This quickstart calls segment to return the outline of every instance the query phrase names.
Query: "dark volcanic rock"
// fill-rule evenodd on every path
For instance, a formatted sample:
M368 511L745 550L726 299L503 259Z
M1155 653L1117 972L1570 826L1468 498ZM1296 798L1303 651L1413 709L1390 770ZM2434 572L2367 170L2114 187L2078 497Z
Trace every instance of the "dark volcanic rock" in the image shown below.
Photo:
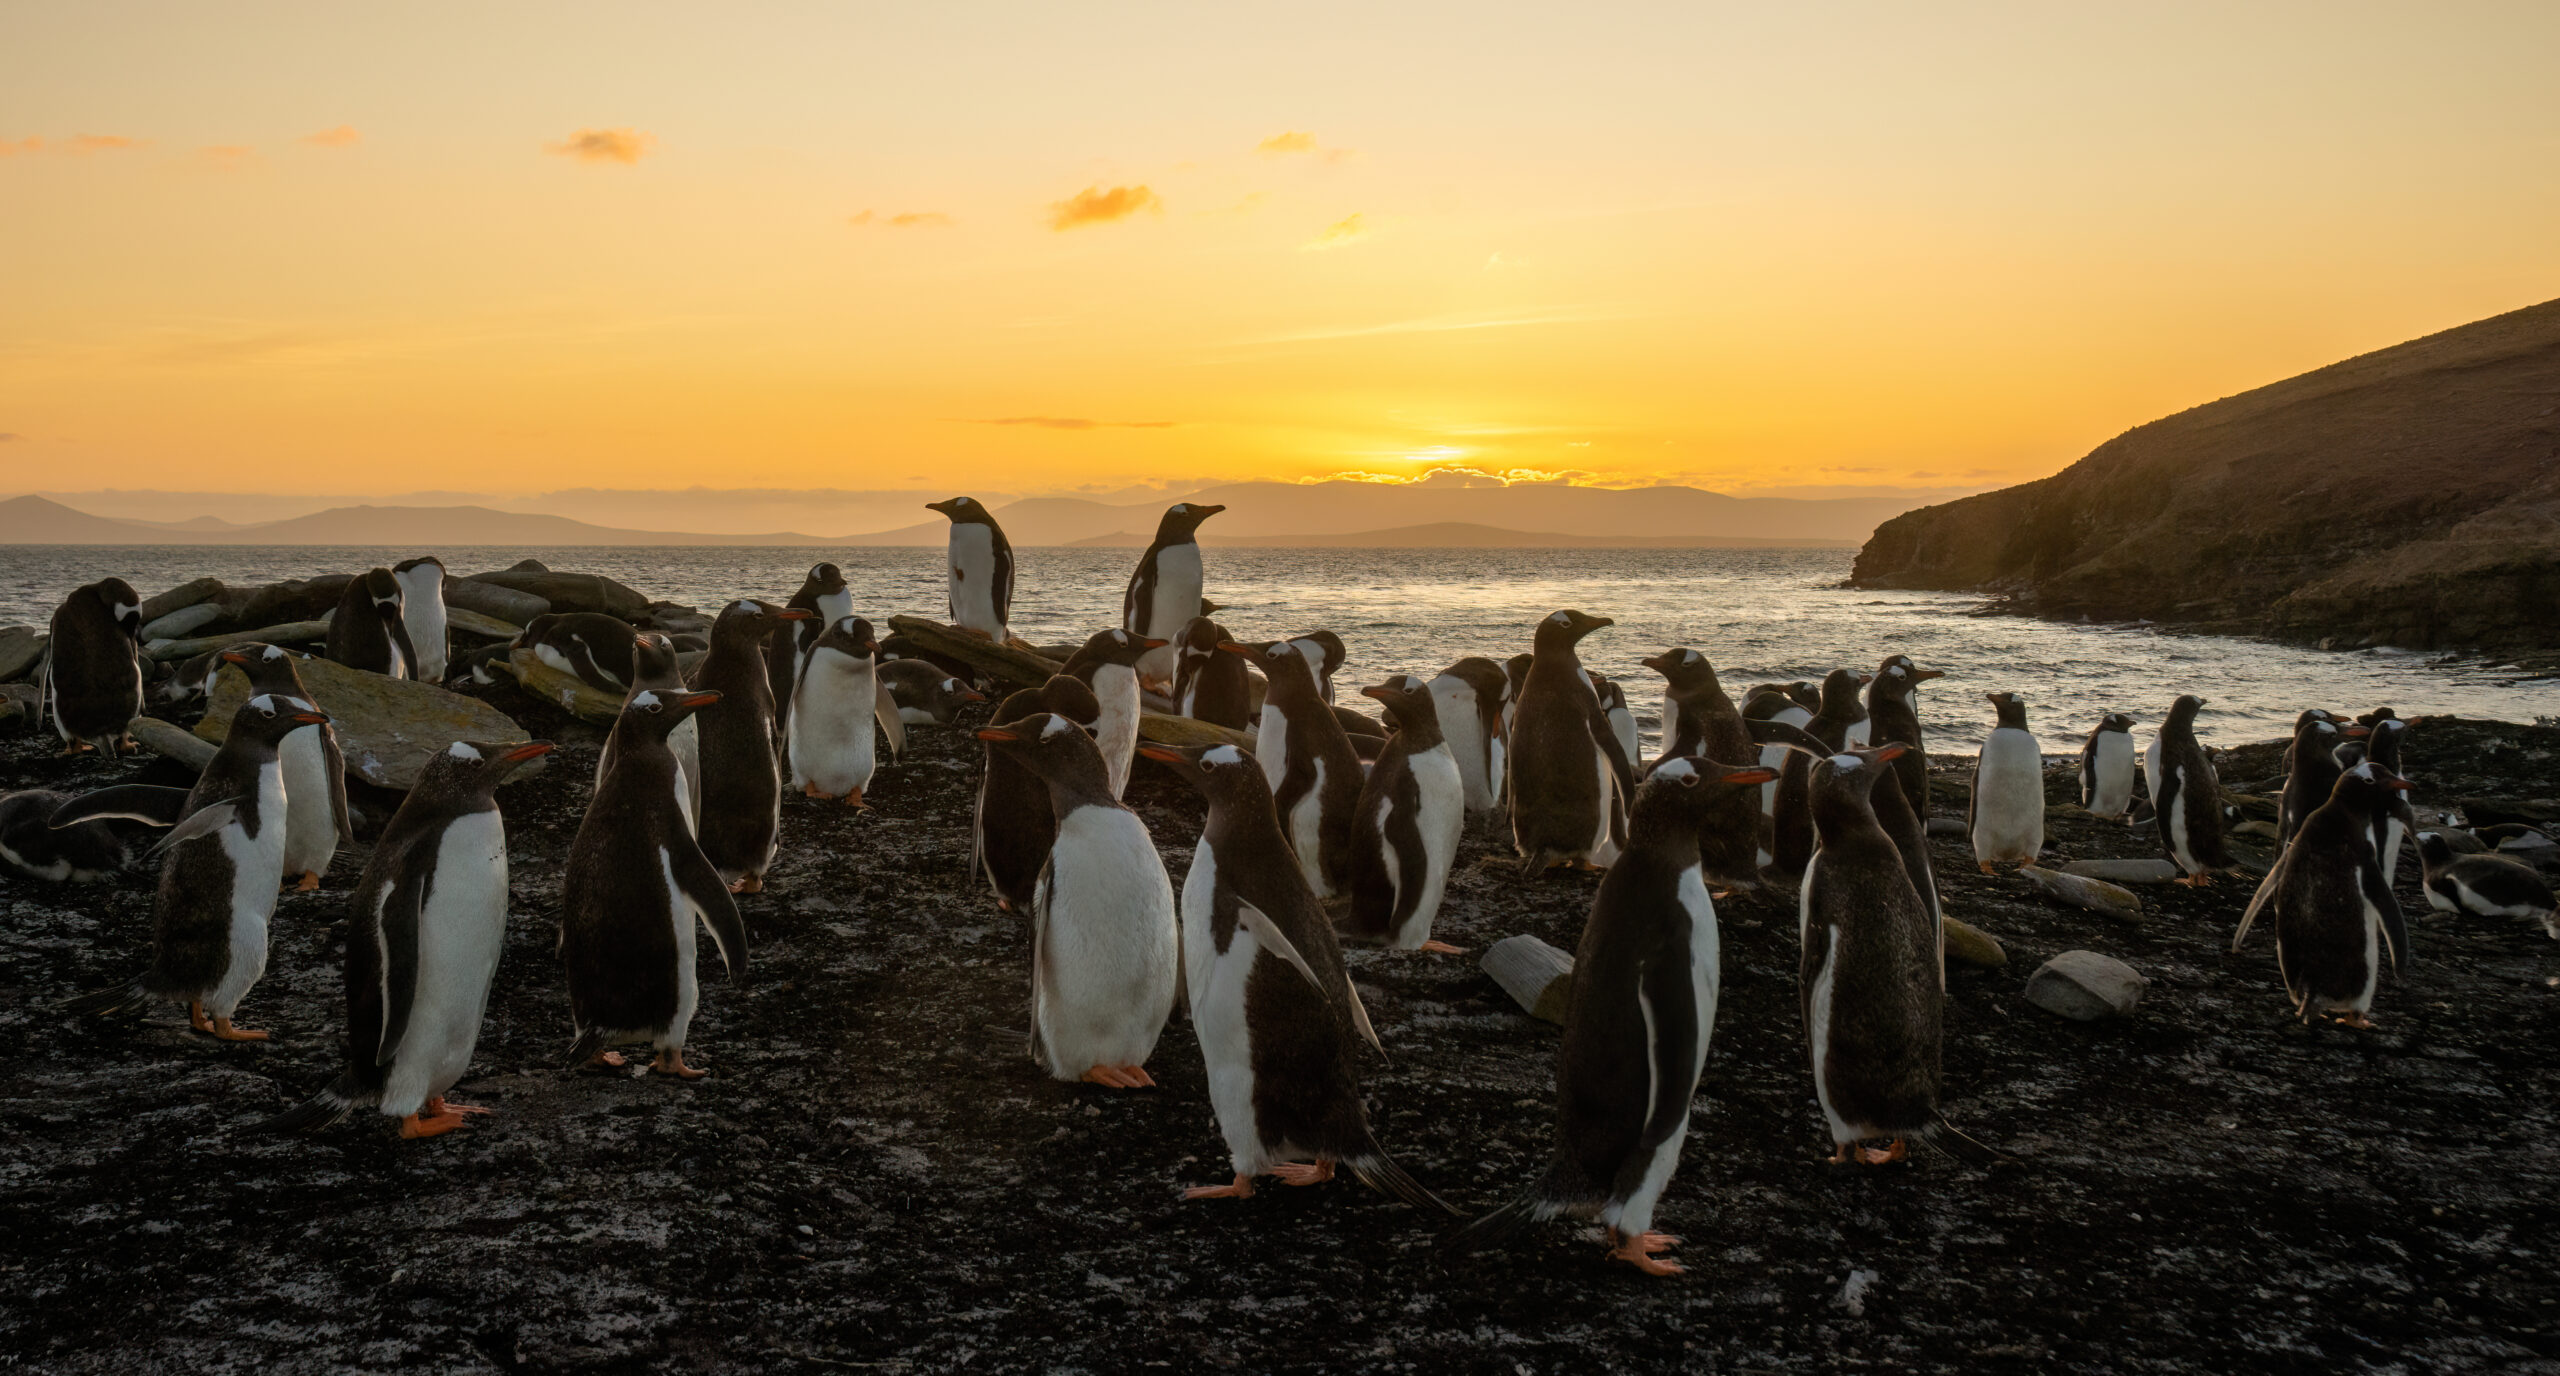
M2009 596L2015 609L2047 616L2148 619L2309 641L2430 648L2560 649L2560 625L2547 610L2560 603L2560 301L2553 301L2382 350L2131 429L2052 478L1904 514L1880 526L1855 561L1854 586L1984 590Z

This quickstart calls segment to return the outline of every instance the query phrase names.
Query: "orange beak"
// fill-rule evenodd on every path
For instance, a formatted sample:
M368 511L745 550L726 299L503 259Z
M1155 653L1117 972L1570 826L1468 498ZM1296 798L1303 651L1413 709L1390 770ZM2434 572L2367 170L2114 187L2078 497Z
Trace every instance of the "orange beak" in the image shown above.
M1729 772L1721 776L1723 782L1738 785L1758 784L1776 781L1780 776L1777 770L1761 767L1753 767Z
M1140 643L1143 648L1150 649L1162 647L1170 643L1167 639L1159 638L1141 638Z
M1936 679L1946 676L1946 671L1913 668L1912 675L1915 679L1923 681Z
M1007 728L990 726L978 729L974 734L978 740L994 742L1018 742L1023 739L1020 734Z
M535 758L552 752L557 748L553 743L536 741L519 746L501 756L501 761L512 762Z
M293 720L308 724L328 724L332 719L324 713L314 711L294 713Z
M1137 753L1144 758L1166 763L1180 763L1186 758L1177 750L1171 747L1148 743L1142 743L1137 748Z
M1260 652L1254 647L1232 641L1220 641L1217 647L1220 651L1250 657Z
M244 652L235 650L227 650L221 653L220 658L223 662L246 666L250 661L250 656Z
M1909 747L1901 743L1891 743L1873 750L1873 758L1879 761L1889 761L1900 757L1908 753Z
M721 700L722 694L717 691L706 691L687 694L675 699L677 705L689 707L700 707L714 704Z
M802 620L815 619L815 613L809 609L803 608L784 608L774 613L779 619L790 620Z

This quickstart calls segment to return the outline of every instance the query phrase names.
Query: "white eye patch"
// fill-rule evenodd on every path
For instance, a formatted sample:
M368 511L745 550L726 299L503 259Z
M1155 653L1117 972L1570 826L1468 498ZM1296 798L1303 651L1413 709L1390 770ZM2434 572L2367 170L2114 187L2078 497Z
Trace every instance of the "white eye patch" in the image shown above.
M1676 779L1684 779L1696 776L1698 771L1692 761L1685 757L1676 757L1659 763L1653 771L1653 777Z
M2359 764L2349 771L2353 775L2360 778L2369 780L2375 777L2374 768L2370 762Z
M1064 732L1077 729L1074 723L1064 716L1053 715L1041 733L1041 739L1046 740L1057 736Z
M1571 621L1569 613L1564 611L1560 611L1552 614L1548 619L1552 623L1560 625L1569 625Z
M652 711L659 710L660 700L655 692L645 690L631 697L630 705Z
M1172 514L1188 514L1190 509L1187 504L1176 504L1171 509Z
M271 717L278 709L278 701L273 695L261 694L252 699L248 705Z
M262 657L270 662L287 658L287 653L275 646L270 645L264 651Z
M1683 664L1694 664L1702 661L1702 656L1693 650L1684 650L1682 658Z
M1221 745L1203 753L1202 759L1204 763L1218 766L1239 765L1243 762L1242 751L1231 745Z
M446 754L458 760L477 762L484 759L481 753L465 742L457 741L450 745Z

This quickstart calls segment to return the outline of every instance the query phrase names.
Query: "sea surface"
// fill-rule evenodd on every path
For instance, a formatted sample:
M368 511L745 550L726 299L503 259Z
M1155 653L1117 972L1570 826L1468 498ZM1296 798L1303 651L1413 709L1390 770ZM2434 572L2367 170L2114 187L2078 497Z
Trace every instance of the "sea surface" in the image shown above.
M1850 550L1397 550L1209 549L1207 591L1227 628L1246 640L1331 627L1350 648L1338 685L1346 696L1390 673L1432 674L1467 653L1502 659L1528 648L1537 619L1568 606L1616 621L1583 642L1585 664L1627 685L1650 752L1660 704L1660 679L1638 661L1672 646L1693 647L1712 661L1737 701L1754 682L1818 678L1835 666L1868 670L1895 651L1948 674L1922 689L1920 710L1933 747L1973 751L1994 722L1986 692L2020 692L2047 754L2071 754L2099 716L2120 709L2151 726L2184 691L2207 698L2198 733L2211 744L2232 745L2282 736L2306 706L2360 711L2373 706L2523 721L2560 712L2560 680L2522 680L2493 664L2390 649L2329 653L2245 638L2169 634L2143 624L2066 624L1987 614L1979 598L1958 594L1843 589ZM146 596L204 574L242 585L362 569L432 551L457 575L501 568L532 557L557 570L607 574L653 597L710 610L739 595L785 600L815 561L834 560L857 590L857 611L879 622L893 612L945 616L945 568L933 548L637 547L398 549L206 546L0 546L0 624L44 624L66 591L103 576L123 576ZM1019 548L1014 631L1035 643L1076 640L1115 623L1135 553L1123 549Z

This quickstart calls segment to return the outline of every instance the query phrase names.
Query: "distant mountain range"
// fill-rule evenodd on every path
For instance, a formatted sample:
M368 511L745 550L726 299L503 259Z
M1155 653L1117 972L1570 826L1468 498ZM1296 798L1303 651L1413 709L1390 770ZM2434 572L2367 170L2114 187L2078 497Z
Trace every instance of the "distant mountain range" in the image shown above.
M1399 485L1339 481L1311 484L1260 482L1212 486L1184 496L1123 503L1064 497L1027 497L995 508L1011 542L1023 546L1147 544L1164 507L1176 499L1228 507L1201 532L1212 545L1287 547L1742 547L1856 545L1882 522L1918 504L1905 498L1737 498L1682 486L1615 489L1556 484L1468 485L1440 482ZM933 546L946 540L947 524L938 517L893 529L835 537L787 530L741 534L632 529L475 505L350 505L268 522L241 522L207 516L171 521L95 516L44 496L26 495L0 502L0 543L392 546L397 547L639 545Z

